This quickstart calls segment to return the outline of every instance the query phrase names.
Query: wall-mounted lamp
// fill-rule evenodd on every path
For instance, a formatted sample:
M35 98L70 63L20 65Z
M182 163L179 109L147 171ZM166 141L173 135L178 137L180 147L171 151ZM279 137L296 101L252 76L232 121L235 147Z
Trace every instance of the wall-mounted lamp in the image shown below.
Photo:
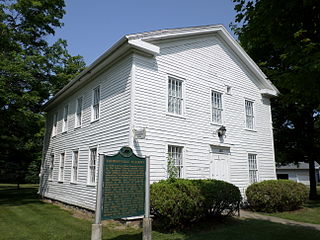
M226 127L225 126L221 126L217 131L218 135L219 138L224 137L225 137L226 131Z

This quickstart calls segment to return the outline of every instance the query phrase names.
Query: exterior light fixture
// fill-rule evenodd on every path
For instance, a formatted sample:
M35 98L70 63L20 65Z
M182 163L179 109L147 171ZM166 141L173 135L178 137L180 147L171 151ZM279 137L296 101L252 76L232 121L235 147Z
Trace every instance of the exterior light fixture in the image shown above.
M225 137L226 131L226 127L225 126L221 126L217 131L218 135L219 138L224 137Z

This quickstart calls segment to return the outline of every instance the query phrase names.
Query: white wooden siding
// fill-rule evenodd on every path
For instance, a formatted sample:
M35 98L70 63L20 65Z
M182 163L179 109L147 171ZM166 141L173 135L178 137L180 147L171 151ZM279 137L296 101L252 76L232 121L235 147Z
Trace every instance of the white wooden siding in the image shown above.
M249 185L248 152L256 153L259 160L259 180L275 179L275 172L270 104L269 99L261 97L255 79L243 64L239 58L235 56L225 43L216 36L200 37L174 41L158 44L161 50L160 55L155 58L149 58L136 54L134 58L135 72L134 71L135 95L134 123L136 127L147 127L147 137L143 140L137 140L135 147L137 152L151 155L151 181L157 181L166 178L166 144L185 146L184 167L184 173L186 178L209 178L209 153L210 145L219 145L219 140L215 132L221 125L211 123L211 99L208 93L213 90L223 93L224 113L224 124L227 129L225 143L229 144L231 153L230 160L230 181L243 190ZM167 103L166 93L167 83L169 75L174 75L185 79L185 114L181 117L174 117L166 114ZM255 131L245 130L245 108L244 103L246 98L254 100L255 104ZM227 86L232 86L232 94L226 94Z
M113 154L119 150L120 146L129 145L130 113L130 98L132 57L128 56L123 59L96 77L88 84L75 93L48 112L47 119L47 129L44 144L45 159L43 169L43 176L40 185L40 193L47 197L62 201L71 204L94 210L95 206L95 202L96 186L91 186L87 185L87 181L89 152L89 148L97 145L99 153ZM101 97L100 106L100 119L91 123L91 115L92 91L99 84ZM76 184L71 183L72 153L74 149L79 149L78 179ZM83 96L83 104L82 123L81 127L75 128L75 121L76 101L79 96ZM65 151L65 160L64 179L63 183L58 183L58 170L60 153ZM69 104L68 127L68 131L61 134L63 108L67 103ZM51 137L53 113L58 111L58 133L55 137ZM48 177L51 153L54 154L55 158L52 181L48 181Z

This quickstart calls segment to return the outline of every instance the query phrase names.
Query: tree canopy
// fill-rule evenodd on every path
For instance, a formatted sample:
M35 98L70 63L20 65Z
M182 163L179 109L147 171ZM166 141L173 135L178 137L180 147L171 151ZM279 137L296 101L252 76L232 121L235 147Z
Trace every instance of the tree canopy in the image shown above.
M38 172L39 164L41 157L41 149L44 130L44 114L41 110L41 106L54 94L84 68L85 64L81 56L71 56L67 50L67 42L60 39L50 46L46 39L49 35L55 35L55 29L63 26L61 20L65 12L65 5L64 0L0 0L0 153L1 181L15 180L24 181L26 176L29 177L29 181L34 178L34 174L27 175L28 170Z
M282 94L273 100L273 117L275 138L276 160L281 163L305 161L309 163L310 168L311 198L316 198L316 188L314 174L314 160L319 162L320 144L320 125L319 121L320 113L320 0L233 0L237 13L235 22L232 26L241 44L249 54L258 64Z

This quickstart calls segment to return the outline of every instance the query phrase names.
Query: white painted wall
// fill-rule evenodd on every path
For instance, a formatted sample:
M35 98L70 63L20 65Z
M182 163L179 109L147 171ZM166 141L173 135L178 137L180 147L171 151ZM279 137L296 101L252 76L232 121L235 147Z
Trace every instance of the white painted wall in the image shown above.
M163 41L155 44L160 46L160 55L152 57L135 53L123 59L95 78L89 84L73 94L58 105L48 113L44 152L45 156L44 172L40 190L44 196L90 209L94 209L96 191L95 186L87 186L87 179L89 146L98 146L99 153L114 154L121 146L128 145L132 146L138 155L151 155L151 178L152 182L166 178L166 171L167 161L166 154L168 145L184 146L184 177L192 179L208 178L210 174L210 153L211 145L220 145L230 148L229 165L229 179L243 191L249 185L248 153L257 153L259 180L275 179L275 169L270 105L269 99L262 97L254 76L250 72L219 37L211 35L210 37L201 37L172 41ZM178 117L167 114L167 87L168 74L184 79L185 89L185 113L183 117ZM223 93L223 124L227 129L227 136L223 144L219 141L216 131L220 126L210 122L211 116L211 90L215 90ZM54 111L59 111L58 133L61 131L63 105L70 103L69 110L68 132L51 138L52 119ZM101 116L99 121L90 124L90 107L92 99L92 89L99 84L101 88ZM80 159L79 180L78 184L71 184L70 179L72 151L76 148L80 148ZM255 121L255 130L245 130L245 97L254 101ZM82 128L74 130L74 117L76 98L83 95L85 108ZM59 155L62 151L66 152L65 180L62 184L57 182L58 175ZM147 134L145 139L133 140L131 128L147 127ZM47 181L50 153L55 153L55 163L53 181ZM232 87L231 94L226 94L226 84Z
M44 161L42 179L39 190L41 194L47 197L93 210L95 207L96 195L96 185L91 186L87 184L87 179L89 155L89 147L98 146L98 153L114 154L119 150L119 146L128 145L129 141L130 116L131 78L132 56L127 56L105 71L96 77L87 85L80 89L48 112L47 119L47 129L44 144ZM100 119L95 122L91 122L92 89L100 85L101 98L100 109ZM79 148L79 169L78 182L75 184L71 183L72 150ZM74 128L75 122L75 118L76 100L79 96L83 96L83 124L81 128ZM65 177L63 182L58 182L58 170L60 153L65 151ZM66 133L61 133L62 127L62 120L63 106L69 103L68 130ZM53 122L53 113L58 111L58 135L52 138L51 133ZM48 181L48 172L51 153L55 156L53 176L53 181Z
M134 127L147 127L147 139L136 141L135 148L139 153L151 155L151 180L156 181L166 178L166 153L168 144L184 146L184 177L193 179L209 177L209 155L210 145L220 145L218 137L214 132L221 126L210 123L211 112L210 91L212 89L223 93L224 117L223 125L227 127L227 137L224 142L231 149L230 162L230 181L239 187L243 191L249 185L248 162L248 153L257 153L259 172L259 180L275 179L275 168L270 103L269 99L262 97L256 84L255 79L242 63L218 37L213 36L209 37L200 37L177 41L170 41L159 43L161 54L155 58L149 58L134 54L134 84L135 88L134 107ZM184 79L185 89L185 113L183 117L178 117L167 114L167 88L168 74ZM254 101L255 121L255 131L245 129L245 122L244 105L245 97ZM226 94L226 85L232 86L232 91L230 95Z
M309 169L278 169L276 170L277 174L288 174L289 180L291 180L297 182L302 183L306 185L310 185L309 176ZM318 169L316 169L316 180L318 183L318 179L319 177L317 173Z

